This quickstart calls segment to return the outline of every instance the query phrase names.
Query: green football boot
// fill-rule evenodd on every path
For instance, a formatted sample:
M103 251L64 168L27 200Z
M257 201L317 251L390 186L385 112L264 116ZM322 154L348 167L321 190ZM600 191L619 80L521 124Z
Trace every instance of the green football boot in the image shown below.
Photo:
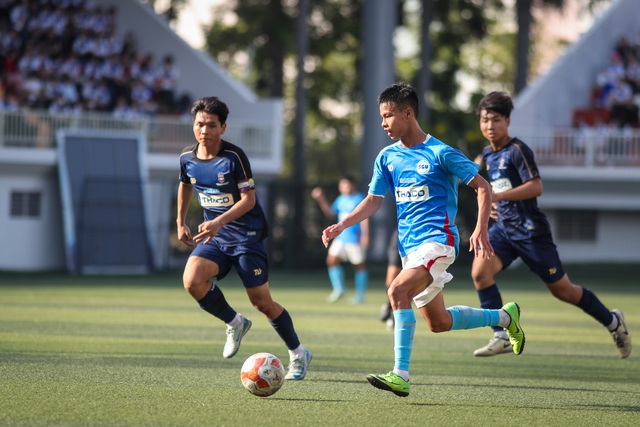
M405 397L409 395L410 387L409 381L405 381L402 377L393 372L389 372L388 374L383 374L379 375L371 374L366 377L370 384L379 389L393 392L396 396Z
M520 308L518 304L514 302L509 302L501 308L511 317L511 321L508 327L504 328L508 336L514 352L517 355L521 354L525 345L525 335L520 325Z

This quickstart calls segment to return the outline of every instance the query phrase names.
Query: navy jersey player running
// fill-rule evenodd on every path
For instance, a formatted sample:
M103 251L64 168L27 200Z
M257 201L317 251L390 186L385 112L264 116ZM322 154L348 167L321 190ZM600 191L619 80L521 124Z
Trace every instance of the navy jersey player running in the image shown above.
M268 280L268 263L264 240L269 232L265 216L255 193L255 186L249 161L241 148L221 139L224 133L229 112L226 104L216 97L205 97L195 102L191 111L193 118L193 130L197 143L183 150L180 159L177 218L177 231L179 240L190 246L195 246L184 269L183 280L185 289L199 304L201 308L227 324L227 338L222 357L231 358L238 352L242 338L251 328L251 321L234 310L228 303L218 285L212 282L212 278L223 279L233 267L239 275L252 305L266 316L289 350L290 362L286 379L297 380L305 378L312 354L300 343L289 312L271 298ZM198 233L194 237L185 222L194 189L204 213L204 221L198 227Z
M489 181L493 189L493 201L496 209L491 215L498 221L489 229L489 238L497 256L490 258L475 257L472 267L472 276L482 308L496 308L502 305L501 295L495 282L495 275L508 266L518 257L546 284L552 295L560 300L579 307L607 328L611 333L620 357L627 358L631 350L631 341L621 311L607 309L590 290L574 284L569 279L559 258L548 221L537 205L537 198L542 192L542 182L531 149L519 139L510 137L508 131L513 103L508 94L501 92L493 92L486 95L480 102L477 109L481 132L490 144L475 161L479 164L485 163ZM494 327L494 336L485 347L480 348L473 352L475 356L491 356L511 351L511 346L503 330Z
M514 353L521 353L526 339L519 325L520 309L516 303L509 303L500 309L478 309L462 306L445 308L442 288L453 276L446 271L458 255L459 237L455 223L459 179L477 191L478 205L478 217L476 226L470 238L471 248L477 257L489 259L493 254L488 234L488 224L491 207L491 189L486 180L477 174L478 166L456 150L422 131L416 118L418 111L418 95L412 87L403 83L396 83L385 89L378 97L379 112L382 118L382 126L390 138L398 141L380 151L375 161L373 174L367 197L348 215L339 222L325 229L322 238L325 246L347 228L371 216L382 206L384 197L389 189L395 200L399 233L398 249L402 259L403 269L390 285L388 292L395 322L394 333L394 369L387 374L366 376L373 386L400 396L408 396L410 391L409 368L416 320L412 305L413 300L432 332L493 326L505 327L513 342Z

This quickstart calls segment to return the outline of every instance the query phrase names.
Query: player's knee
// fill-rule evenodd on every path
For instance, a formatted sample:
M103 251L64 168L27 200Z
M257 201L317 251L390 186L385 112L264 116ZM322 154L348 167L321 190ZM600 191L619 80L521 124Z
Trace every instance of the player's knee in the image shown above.
M199 299L204 296L202 290L203 290L203 284L197 282L194 278L190 278L184 277L183 282L184 289L194 298ZM208 285L208 282L204 284L204 286ZM206 294L206 290L204 293Z
M487 272L486 269L477 268L473 268L471 274L472 279L476 288L485 284L489 282L493 282L493 278L490 273Z
M251 301L254 308L266 316L267 318L272 319L276 318L279 314L280 308L279 304L272 300L268 301L264 300L258 301Z

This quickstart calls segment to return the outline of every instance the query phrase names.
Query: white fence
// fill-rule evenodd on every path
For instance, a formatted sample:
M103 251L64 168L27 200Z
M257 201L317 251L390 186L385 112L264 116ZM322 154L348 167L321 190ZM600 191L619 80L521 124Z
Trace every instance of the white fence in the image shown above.
M571 128L518 129L510 133L527 143L534 152L538 165L559 165L593 167L622 166L627 167L640 166L640 130L634 129L620 129L604 127L579 129Z
M177 117L166 117L131 119L117 119L106 113L85 113L53 115L45 111L0 112L0 147L55 148L55 133L60 129L81 129L142 132L145 137L148 152L173 154L178 153L185 147L196 142L193 134L191 117L184 119ZM278 160L282 157L280 141L274 141L272 125L267 123L246 122L235 120L228 122L227 130L223 138L242 147L250 159Z

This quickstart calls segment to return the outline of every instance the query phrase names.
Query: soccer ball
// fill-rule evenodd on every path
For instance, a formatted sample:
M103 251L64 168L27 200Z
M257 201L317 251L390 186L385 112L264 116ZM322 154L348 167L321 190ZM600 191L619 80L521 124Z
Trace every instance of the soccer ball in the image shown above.
M249 357L244 363L241 369L241 380L244 388L255 396L266 397L274 394L281 388L284 382L285 371L281 361L274 354L264 353L257 353Z

